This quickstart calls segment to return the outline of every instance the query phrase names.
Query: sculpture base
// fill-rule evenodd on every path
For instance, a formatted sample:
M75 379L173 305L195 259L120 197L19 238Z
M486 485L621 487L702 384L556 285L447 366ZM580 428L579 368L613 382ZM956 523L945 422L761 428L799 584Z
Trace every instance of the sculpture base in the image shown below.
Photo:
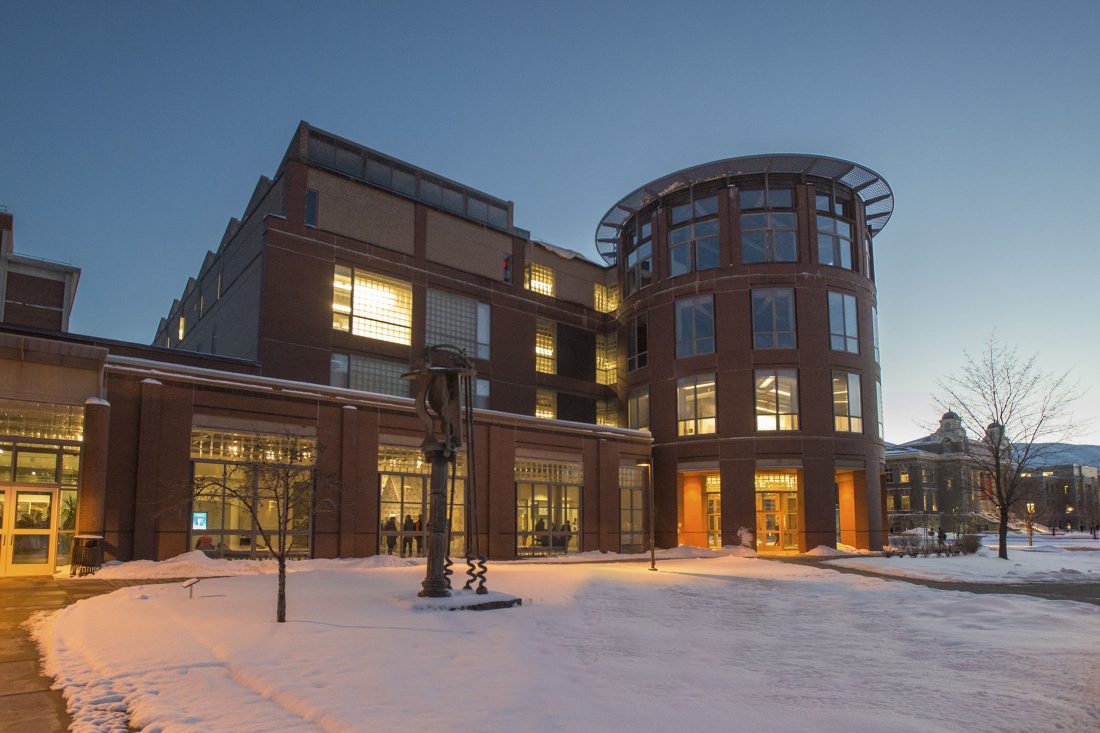
M478 595L472 590L456 590L448 597L419 597L412 601L410 605L411 610L418 611L492 610L512 607L522 605L522 599L509 594L491 591L485 594Z

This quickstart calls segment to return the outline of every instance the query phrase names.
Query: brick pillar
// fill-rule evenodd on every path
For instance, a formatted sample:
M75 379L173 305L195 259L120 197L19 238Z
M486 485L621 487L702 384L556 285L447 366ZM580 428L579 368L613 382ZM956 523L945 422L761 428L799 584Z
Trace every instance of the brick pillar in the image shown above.
M345 405L341 411L342 419L339 497L339 557L355 557L356 496L359 492L358 469L358 411L355 406Z
M133 529L133 542L132 559L155 559L155 532L159 475L162 383L153 379L144 379L141 384L140 412Z
M76 533L103 535L105 530L106 487L109 438L110 403L97 397L90 397L85 402L84 437L81 452L80 490L76 524Z

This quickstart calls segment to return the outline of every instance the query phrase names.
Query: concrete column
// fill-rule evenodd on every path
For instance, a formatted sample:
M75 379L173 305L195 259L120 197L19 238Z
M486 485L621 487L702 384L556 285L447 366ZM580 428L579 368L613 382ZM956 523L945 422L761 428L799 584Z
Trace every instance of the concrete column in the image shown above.
M139 428L133 528L133 542L132 559L156 559L155 533L160 460L161 404L163 385L155 379L144 379L141 384Z
M81 452L80 488L78 502L76 525L76 533L104 535L105 527L106 490L109 441L110 403L97 397L90 397L85 401L84 436Z

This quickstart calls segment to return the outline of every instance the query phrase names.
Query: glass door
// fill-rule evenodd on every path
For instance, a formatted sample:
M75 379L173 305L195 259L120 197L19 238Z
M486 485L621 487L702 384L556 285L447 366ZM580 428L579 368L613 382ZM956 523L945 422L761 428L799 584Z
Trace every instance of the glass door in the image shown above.
M799 509L797 492L758 492L756 496L757 500L757 551L780 551L785 552L799 550Z
M52 574L55 560L54 553L56 532L57 490L52 488L26 488L12 487L0 492L3 502L0 506L2 517L2 545L2 558L1 563L4 576Z

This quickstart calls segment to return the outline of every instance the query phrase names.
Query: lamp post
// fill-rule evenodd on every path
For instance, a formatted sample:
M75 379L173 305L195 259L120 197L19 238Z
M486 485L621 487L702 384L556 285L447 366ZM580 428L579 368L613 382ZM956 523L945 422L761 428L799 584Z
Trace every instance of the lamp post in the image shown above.
M646 482L648 498L648 527L650 558L650 571L657 571L655 553L655 523L654 500L654 490L652 476L652 462L639 462L637 465L644 468L646 472Z
M1025 506L1026 510L1026 528L1028 533L1029 547L1033 545L1033 522L1036 505L1034 501L1028 501Z

